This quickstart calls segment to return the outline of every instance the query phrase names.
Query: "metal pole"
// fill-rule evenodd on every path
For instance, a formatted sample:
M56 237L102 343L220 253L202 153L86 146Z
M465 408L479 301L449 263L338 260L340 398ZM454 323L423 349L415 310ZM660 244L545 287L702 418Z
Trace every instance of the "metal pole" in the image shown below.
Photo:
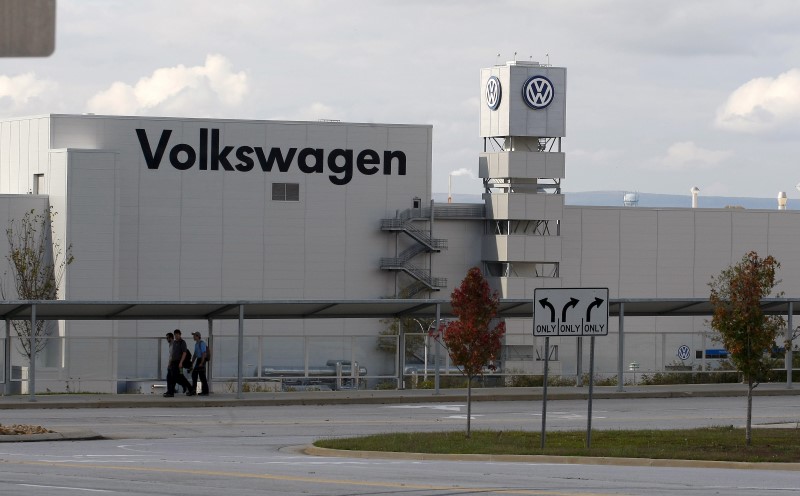
M237 362L237 399L243 399L243 359L244 347L243 343L244 335L244 327L243 323L244 317L244 305L240 304L239 307L239 316Z
M207 350L209 359L212 355L213 337L213 320L209 318L208 321L208 331ZM207 393L211 393L213 379L212 362L206 362L206 373L208 389Z
M434 201L435 200L431 199L430 204L430 215L429 220L430 218L429 235L431 240L435 239L434 238ZM433 267L433 256L434 252L431 252L428 256L429 273L432 277L434 272ZM427 374L427 368L426 371Z
M405 390L404 376L405 368L405 331L404 327L402 323L402 318L398 322L398 326L399 330L398 335L399 367L398 390Z
M30 348L29 371L29 401L34 402L36 401L35 394L35 362L36 358L35 341L36 317L36 305L32 303L31 324L31 328L29 338Z
M618 382L617 391L623 391L624 381L624 368L623 364L624 358L624 302L620 302L619 314L618 321L619 319L618 332L618 361L617 365L618 377Z
M592 417L593 386L594 365L595 345L595 336L590 336L590 342L589 387L587 423L587 430L586 445L587 449L591 448Z
M11 327L10 320L6 319L4 347L4 395L8 395L11 394L11 383L12 375L11 356Z
M583 380L582 376L583 372L582 362L583 358L583 342L582 337L578 336L577 339L577 346L576 361L577 365L576 372L576 387L583 387Z
M429 351L430 343L429 336L426 332L423 336L424 348L424 356L423 381L427 381L429 368Z
M434 394L436 395L440 394L440 366L439 357L440 351L439 334L439 330L441 323L441 304L437 303L436 306L436 338L434 341L434 365L435 369L434 376Z
M163 339L159 337L157 340L157 377L159 381L165 377L163 373L163 365L162 346L161 344Z
M787 329L787 337L784 344L785 348L785 363L787 374L787 378L786 385L787 389L792 389L793 359L792 349L793 345L793 303L791 300L788 304Z
M544 366L543 389L542 421L541 428L541 437L540 448L545 449L546 431L546 422L547 402L548 380L549 352L549 336L545 338L545 361Z

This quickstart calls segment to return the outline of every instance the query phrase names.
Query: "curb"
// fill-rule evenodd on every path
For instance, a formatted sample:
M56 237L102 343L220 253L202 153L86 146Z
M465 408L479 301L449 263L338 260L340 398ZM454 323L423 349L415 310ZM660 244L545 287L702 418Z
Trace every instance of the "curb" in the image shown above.
M370 458L421 461L469 461L515 463L558 464L598 465L613 466L650 467L695 468L705 468L728 469L800 471L800 463L740 462L700 460L634 458L567 456L535 455L501 455L479 454L441 454L338 450L309 445L302 449L303 453L312 456L329 457Z
M1 435L0 436L0 443L25 442L58 441L72 441L95 440L105 439L100 435L91 431L80 430L82 431L76 431L56 432L37 434Z
M312 392L246 393L244 398L236 398L234 393L216 393L203 397L178 395L172 398L164 398L159 395L116 395L112 394L68 395L39 395L32 401L26 396L0 396L0 407L7 409L145 408L186 407L286 406L313 405L382 404L465 402L467 393L464 389L441 390L438 395L432 390L407 390L343 392ZM686 398L711 397L745 397L746 386L734 385L734 387L668 388L653 386L618 391L614 388L594 389L593 400L619 399ZM506 388L473 390L472 397L473 402L498 401L540 401L544 398L542 388ZM565 387L548 389L548 401L573 400L588 400L588 392L586 388ZM789 389L782 387L758 388L753 391L753 396L800 396L800 389Z

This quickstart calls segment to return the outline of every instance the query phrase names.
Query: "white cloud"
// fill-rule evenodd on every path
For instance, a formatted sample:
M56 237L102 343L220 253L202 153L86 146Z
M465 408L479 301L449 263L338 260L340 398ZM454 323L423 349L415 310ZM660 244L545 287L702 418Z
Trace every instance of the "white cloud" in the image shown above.
M594 165L599 164L607 164L620 159L624 156L624 152L622 150L612 149L598 149L594 150L582 149L576 149L567 152L570 160L578 163L585 162L590 163Z
M476 177L473 171L467 168L460 168L458 169L450 172L449 175L454 176L467 176L471 178L472 179L476 179Z
M749 133L759 133L776 130L786 127L797 128L800 123L800 69L792 69L774 78L765 77L753 79L736 89L718 110L715 122L716 126L726 130Z
M283 117L277 117L280 119L290 120L313 121L323 120L346 121L346 114L330 106L320 102L314 102L305 106Z
M183 65L157 69L148 77L142 78L133 85L118 81L113 83L109 88L91 97L87 104L87 110L94 113L115 114L156 114L163 113L180 114L186 116L206 116L240 105L249 91L248 78L245 72L233 72L231 63L224 56L211 54L206 57L204 66L187 67Z
M723 182L716 181L702 187L701 190L700 195L711 196L730 196L732 192L731 191L729 185Z
M36 106L35 103L40 100L47 100L56 92L58 85L54 82L44 79L38 79L34 73L29 72L13 76L6 76L0 75L0 110L17 112L18 111Z
M733 152L722 150L712 150L703 148L698 146L691 141L673 143L667 150L667 155L654 161L656 166L664 167L675 170L704 168L703 169L716 167L722 162L732 156Z

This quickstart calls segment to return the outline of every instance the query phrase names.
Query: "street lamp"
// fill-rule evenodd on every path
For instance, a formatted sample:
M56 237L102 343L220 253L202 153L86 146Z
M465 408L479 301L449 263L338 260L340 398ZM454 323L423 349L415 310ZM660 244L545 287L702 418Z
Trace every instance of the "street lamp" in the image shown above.
M640 364L636 361L634 361L629 364L629 370L633 372L633 385L636 386L636 373L640 366Z

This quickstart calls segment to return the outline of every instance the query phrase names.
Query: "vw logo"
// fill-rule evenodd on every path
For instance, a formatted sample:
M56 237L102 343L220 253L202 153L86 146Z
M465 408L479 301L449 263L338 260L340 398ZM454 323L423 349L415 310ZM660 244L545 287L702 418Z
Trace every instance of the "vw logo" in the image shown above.
M543 76L540 75L529 78L522 87L522 93L523 99L528 106L534 110L546 108L552 102L554 94L554 90L553 85L550 80Z
M496 76L491 76L488 80L486 86L486 100L488 107L492 110L497 110L500 104L502 95L501 90L501 84L499 80Z
M681 360L687 360L690 356L690 351L689 347L685 345L682 345L678 348L677 355Z

